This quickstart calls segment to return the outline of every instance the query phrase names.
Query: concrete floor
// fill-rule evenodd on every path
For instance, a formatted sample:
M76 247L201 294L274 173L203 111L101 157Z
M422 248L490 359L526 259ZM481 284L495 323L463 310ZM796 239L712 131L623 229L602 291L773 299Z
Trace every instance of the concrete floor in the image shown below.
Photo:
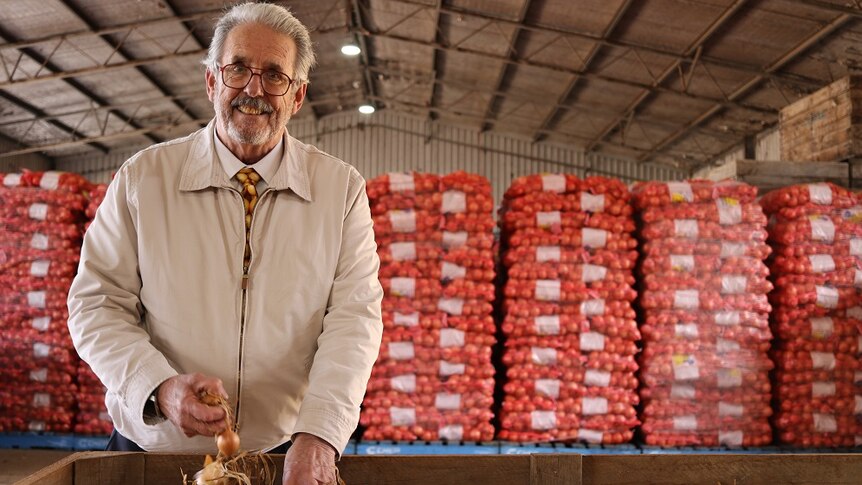
M51 464L73 453L72 451L42 450L0 449L0 485L10 485Z

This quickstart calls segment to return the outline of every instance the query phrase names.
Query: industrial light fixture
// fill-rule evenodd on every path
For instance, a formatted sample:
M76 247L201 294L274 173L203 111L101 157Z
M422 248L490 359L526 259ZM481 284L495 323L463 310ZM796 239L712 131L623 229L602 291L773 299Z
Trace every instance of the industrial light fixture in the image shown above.
M373 105L367 104L363 104L358 107L358 111L363 114L371 114L375 112L375 108Z
M349 56L356 56L361 53L361 49L356 45L352 43L349 43L342 46L341 49L342 54Z

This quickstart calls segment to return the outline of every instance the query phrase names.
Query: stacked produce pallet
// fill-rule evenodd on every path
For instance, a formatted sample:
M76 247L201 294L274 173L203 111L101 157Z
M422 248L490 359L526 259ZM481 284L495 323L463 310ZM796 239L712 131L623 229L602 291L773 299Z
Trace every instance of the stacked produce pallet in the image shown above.
M68 317L66 303L69 288L77 267L79 257L86 199L83 194L88 188L88 182L78 175L55 172L26 172L22 174L5 174L0 192L0 431L39 431L68 432L72 430L76 401L75 377L77 373L78 360L66 324Z
M860 412L858 390L860 337L862 325L859 290L862 283L862 210L854 194L833 184L792 185L769 193L762 198L762 205L770 217L770 238L775 252L770 267L776 288L771 296L773 305L772 324L778 342L773 355L777 368L775 374L776 428L781 442L802 447L835 447L854 446L857 434L855 413Z
M583 179L569 175L534 175L515 179L505 195L500 215L507 273L505 289L503 333L505 337L503 360L506 369L499 438L519 442L566 441L614 444L629 442L638 423L635 407L638 403L635 356L640 335L631 303L636 297L633 274L637 253L629 191L620 181L598 177Z
M691 181L687 183L640 183L633 188L635 203L639 213L642 260L640 272L643 344L641 364L642 429L646 444L658 446L761 446L772 442L769 371L773 366L768 356L771 334L768 324L769 305L767 295L772 288L764 261L770 250L767 244L766 217L756 201L757 188L736 182Z
M493 439L492 412L494 383L491 353L495 340L495 326L492 315L494 294L494 238L493 203L490 183L480 176L457 172L446 176L417 173L385 175L369 181L367 186L381 266L379 276L385 292L383 307L384 336L378 360L374 367L361 414L365 440L487 441Z

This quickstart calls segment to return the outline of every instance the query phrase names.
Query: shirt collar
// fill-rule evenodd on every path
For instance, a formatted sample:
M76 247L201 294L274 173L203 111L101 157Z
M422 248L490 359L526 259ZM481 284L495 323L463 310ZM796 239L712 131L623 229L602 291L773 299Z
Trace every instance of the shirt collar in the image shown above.
M271 185L274 176L278 169L284 153L284 140L282 136L279 142L273 149L257 162L252 165L246 165L233 154L219 138L216 131L214 138L216 153L221 165L229 179L233 178L242 168L249 167L253 168L267 185Z

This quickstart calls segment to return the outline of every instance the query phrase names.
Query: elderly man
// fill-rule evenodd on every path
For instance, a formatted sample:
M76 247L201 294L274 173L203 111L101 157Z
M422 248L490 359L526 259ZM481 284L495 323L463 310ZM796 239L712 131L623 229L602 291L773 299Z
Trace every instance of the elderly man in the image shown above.
M377 278L378 262L364 180L353 167L289 136L285 125L302 106L314 57L307 29L285 9L276 5L247 3L233 7L218 21L206 61L206 89L217 115L207 127L188 136L145 149L128 160L117 173L84 241L79 271L69 294L69 326L76 348L108 388L106 403L116 428L109 449L184 452L215 452L213 435L225 429L225 412L198 401L203 392L229 398L243 449L286 451L284 484L330 483L335 477L334 464L358 422L359 407L380 343L382 290Z

